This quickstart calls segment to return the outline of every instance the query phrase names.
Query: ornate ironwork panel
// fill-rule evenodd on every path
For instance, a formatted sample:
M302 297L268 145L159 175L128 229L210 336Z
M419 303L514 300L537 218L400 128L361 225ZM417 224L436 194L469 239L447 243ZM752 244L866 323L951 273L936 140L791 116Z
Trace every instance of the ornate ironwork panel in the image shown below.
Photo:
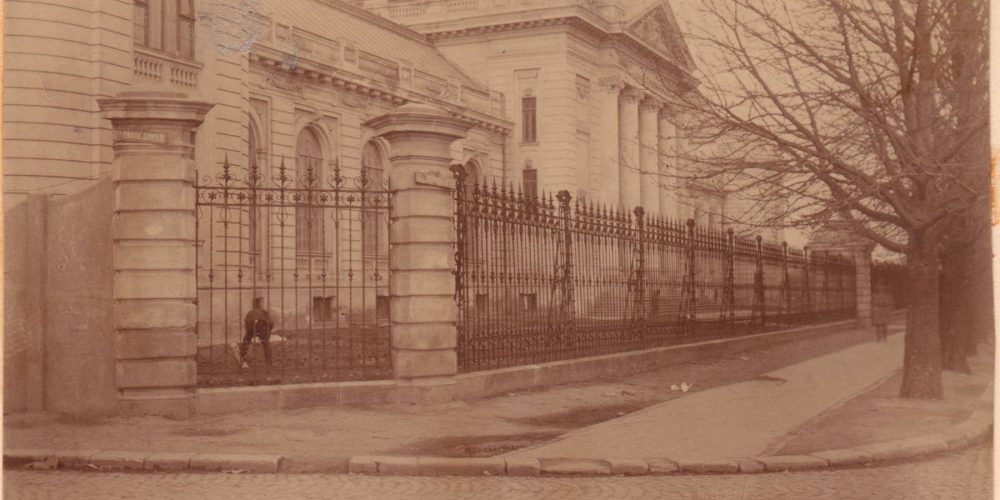
M322 179L310 162L299 173L285 166L284 160L271 172L260 172L253 166L239 171L226 160L219 175L200 177L196 185L197 352L198 384L205 386L221 386L391 378L389 335L388 262L388 227L389 193L385 179L368 179L363 170L351 178L338 168Z

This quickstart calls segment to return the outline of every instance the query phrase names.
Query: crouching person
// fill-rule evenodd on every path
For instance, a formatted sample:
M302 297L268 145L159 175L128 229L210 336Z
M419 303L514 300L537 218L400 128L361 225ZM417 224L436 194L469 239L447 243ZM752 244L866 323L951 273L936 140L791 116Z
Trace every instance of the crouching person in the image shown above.
M269 341L273 326L273 322L271 316L268 311L263 308L258 304L255 304L254 308L249 311L244 318L245 334L239 346L239 358L243 368L249 368L246 361L249 347L254 337L258 338L262 345L264 351L266 364L271 367L272 359Z

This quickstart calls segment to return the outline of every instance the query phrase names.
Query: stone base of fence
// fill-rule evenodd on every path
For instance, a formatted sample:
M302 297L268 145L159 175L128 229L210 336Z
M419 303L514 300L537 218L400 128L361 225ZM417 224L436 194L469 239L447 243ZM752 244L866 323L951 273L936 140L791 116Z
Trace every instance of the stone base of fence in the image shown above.
M393 380L197 389L195 400L195 414L221 414L247 411L286 410L325 406L395 403L434 404L456 400L476 399L511 392L612 376L621 376L708 357L719 357L744 350L813 337L836 331L858 327L856 319L724 339L583 358L469 373L423 381L418 384L403 380Z

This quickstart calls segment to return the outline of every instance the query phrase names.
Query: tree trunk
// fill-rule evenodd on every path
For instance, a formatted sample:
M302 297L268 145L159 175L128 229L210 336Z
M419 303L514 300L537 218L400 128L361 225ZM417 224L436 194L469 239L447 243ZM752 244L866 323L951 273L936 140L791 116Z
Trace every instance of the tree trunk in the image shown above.
M970 336L970 354L975 354L977 343L985 342L991 345L994 343L995 330L994 291L992 277L992 248L989 231L984 234L972 247L974 249L973 264L971 268L971 301L970 305L971 327L974 334Z
M957 249L947 254L943 262L940 286L940 328L942 359L942 369L969 374L970 370L967 360L970 345L975 343L969 339L973 335L970 313L970 304L973 298L970 280L969 266L972 262L967 252Z
M905 337L903 377L900 396L905 398L938 399L943 398L941 351L941 339L938 331L939 299L939 279L938 258L933 249L933 243L927 242L925 238L917 238L916 249L907 256L909 281L909 289L914 292L910 296Z

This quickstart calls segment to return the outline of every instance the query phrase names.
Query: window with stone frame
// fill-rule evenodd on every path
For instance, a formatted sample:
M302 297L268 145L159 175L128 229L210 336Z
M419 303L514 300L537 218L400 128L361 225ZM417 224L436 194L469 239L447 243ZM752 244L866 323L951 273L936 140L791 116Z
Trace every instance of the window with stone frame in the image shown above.
M525 199L530 200L535 200L538 196L538 190L537 171L529 163L522 172L522 185Z
M382 257L388 257L388 234L385 217L385 200L380 198L383 194L384 165L380 153L376 145L370 142L364 145L362 153L362 174L364 181L364 189L375 192L367 196L366 200L368 207L362 211L362 230L363 234L362 247L362 255L367 258Z
M149 4L148 0L134 0L133 19L133 34L134 42L141 46L150 46L149 33Z
M522 97L522 143L537 143L537 102L535 97Z
M299 190L305 205L295 208L296 222L296 252L298 256L322 256L325 250L324 241L323 208L316 206L308 206L316 202L311 199L310 189L319 189L319 180L323 178L322 171L323 156L319 138L315 131L307 127L299 133L296 144L296 173L300 180Z
M133 0L133 39L136 45L178 57L194 59L194 36L195 28L193 0Z

